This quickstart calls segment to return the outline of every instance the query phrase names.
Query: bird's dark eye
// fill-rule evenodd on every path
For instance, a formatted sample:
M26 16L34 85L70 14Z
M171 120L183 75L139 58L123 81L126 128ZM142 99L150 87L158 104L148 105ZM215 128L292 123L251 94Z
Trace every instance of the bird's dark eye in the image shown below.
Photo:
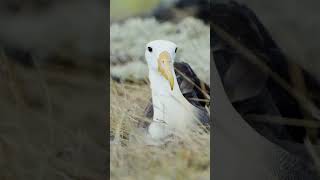
M175 53L177 53L177 47L175 50Z
M151 52L152 52L153 49L150 47L148 47L148 51Z

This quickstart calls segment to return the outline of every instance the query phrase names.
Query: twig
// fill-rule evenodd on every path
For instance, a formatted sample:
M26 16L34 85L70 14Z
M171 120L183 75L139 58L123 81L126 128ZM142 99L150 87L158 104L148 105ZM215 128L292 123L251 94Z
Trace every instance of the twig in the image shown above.
M210 98L209 94L202 89L202 88L197 85L189 78L183 73L179 70L176 68L174 69L180 74L189 82L193 85L199 90L201 91L206 98L210 100Z
M315 164L315 167L317 168L315 168L318 174L319 177L320 175L320 159L315 149L310 141L310 140L307 136L304 141L304 143L306 147L306 148L311 156Z
M256 121L259 122L271 123L283 125L297 126L301 127L314 128L320 128L320 125L319 121L305 119L287 118L278 116L264 115L252 114L248 114L250 115L245 115L245 118L247 118L250 120Z
M189 98L189 100L197 101L202 102L210 102L210 100L205 99L193 98Z

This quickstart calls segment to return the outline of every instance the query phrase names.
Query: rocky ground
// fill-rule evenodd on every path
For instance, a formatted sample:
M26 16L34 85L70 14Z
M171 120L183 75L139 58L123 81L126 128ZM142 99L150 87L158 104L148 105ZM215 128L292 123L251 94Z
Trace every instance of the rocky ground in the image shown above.
M199 77L201 79L209 84L210 82L210 69L208 65L210 62L210 30L209 26L204 24L201 20L190 17L188 17L182 20L177 24L170 22L161 23L151 17L143 19L139 18L132 18L120 23L112 23L110 29L110 69L111 77L124 80L138 81L147 78L147 67L144 56L145 46L149 41L160 39L166 39L175 42L178 46L178 51L176 61L183 61L189 63L190 65Z

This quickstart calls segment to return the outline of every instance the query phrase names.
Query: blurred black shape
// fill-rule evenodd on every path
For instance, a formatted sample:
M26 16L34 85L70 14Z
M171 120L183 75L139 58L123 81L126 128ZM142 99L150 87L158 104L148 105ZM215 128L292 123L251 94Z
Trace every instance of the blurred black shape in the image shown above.
M213 32L211 40L213 47L213 52L217 67L221 76L227 93L238 112L244 116L248 114L264 114L280 116L288 118L295 118L299 119L308 118L303 111L299 102L289 94L287 90L282 87L264 72L257 67L246 60L242 53L232 47L217 34ZM297 72L301 71L303 82L308 90L313 86L313 89L320 89L319 84L313 77L300 67L287 59L281 50L272 39L270 35L251 10L242 5L233 2L228 4L218 4L213 6L213 22L227 32L244 46L253 52L254 54L262 59L266 65L293 87L298 80L298 73L291 74L293 68L298 68ZM306 131L304 127L300 127L285 125L277 125L252 121L245 119L262 134L275 138L284 139L302 143L306 135ZM260 79L248 79L249 77L260 77ZM247 79L238 79L242 76L247 78ZM237 94L246 97L236 97ZM246 92L233 92L238 90ZM238 83L233 83L238 80Z
M319 138L319 120L317 114L310 113L314 110L318 111L317 103L320 89L319 82L302 68L290 60L281 50L252 10L241 4L233 2L213 3L211 7L211 47L214 67L210 71L217 71L221 79L223 89L219 85L220 78L214 76L212 84L216 86L213 91L213 113L215 128L212 142L214 143L213 157L215 166L213 177L218 174L218 179L224 176L237 178L242 177L257 179L277 178L282 179L318 179L316 172L319 164L317 154L317 149L310 145L310 141L316 145ZM223 102L221 96L223 90L226 94L229 102ZM232 102L232 107L222 105ZM220 106L226 107L230 109L224 109ZM249 171L254 167L255 171ZM238 113L233 112L234 108ZM238 118L237 113L241 114ZM228 167L232 166L228 171Z
M28 51L25 51L25 50L12 47L9 47L8 45L4 47L3 50L6 54L11 59L17 62L22 64L24 66L29 67L33 67L34 65L34 63L32 57L32 53Z
M200 19L207 23L209 22L210 12L210 1L208 0L175 0L177 1L173 1L173 3L169 5L161 5L154 10L152 14L154 16L160 21L176 21L177 19L182 18L188 16L192 16Z

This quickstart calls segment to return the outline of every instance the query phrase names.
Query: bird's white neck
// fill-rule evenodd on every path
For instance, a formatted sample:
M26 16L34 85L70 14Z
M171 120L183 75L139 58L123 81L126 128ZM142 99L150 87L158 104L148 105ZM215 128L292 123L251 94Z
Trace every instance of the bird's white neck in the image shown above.
M179 85L177 80L176 75L174 71L172 73L174 81L173 91L170 87L169 81L164 78L159 72L154 70L150 70L149 73L150 86L153 95L173 96L177 97L183 96L180 90Z
M174 79L174 83L173 90L171 90L169 82L162 76L156 71L151 70L149 73L150 86L152 90L152 99L154 115L153 116L153 122L149 127L149 132L153 138L161 138L165 137L173 132L178 133L183 132L195 122L196 116L195 110L193 106L186 100L182 94L178 84L176 76L174 72L172 72Z

